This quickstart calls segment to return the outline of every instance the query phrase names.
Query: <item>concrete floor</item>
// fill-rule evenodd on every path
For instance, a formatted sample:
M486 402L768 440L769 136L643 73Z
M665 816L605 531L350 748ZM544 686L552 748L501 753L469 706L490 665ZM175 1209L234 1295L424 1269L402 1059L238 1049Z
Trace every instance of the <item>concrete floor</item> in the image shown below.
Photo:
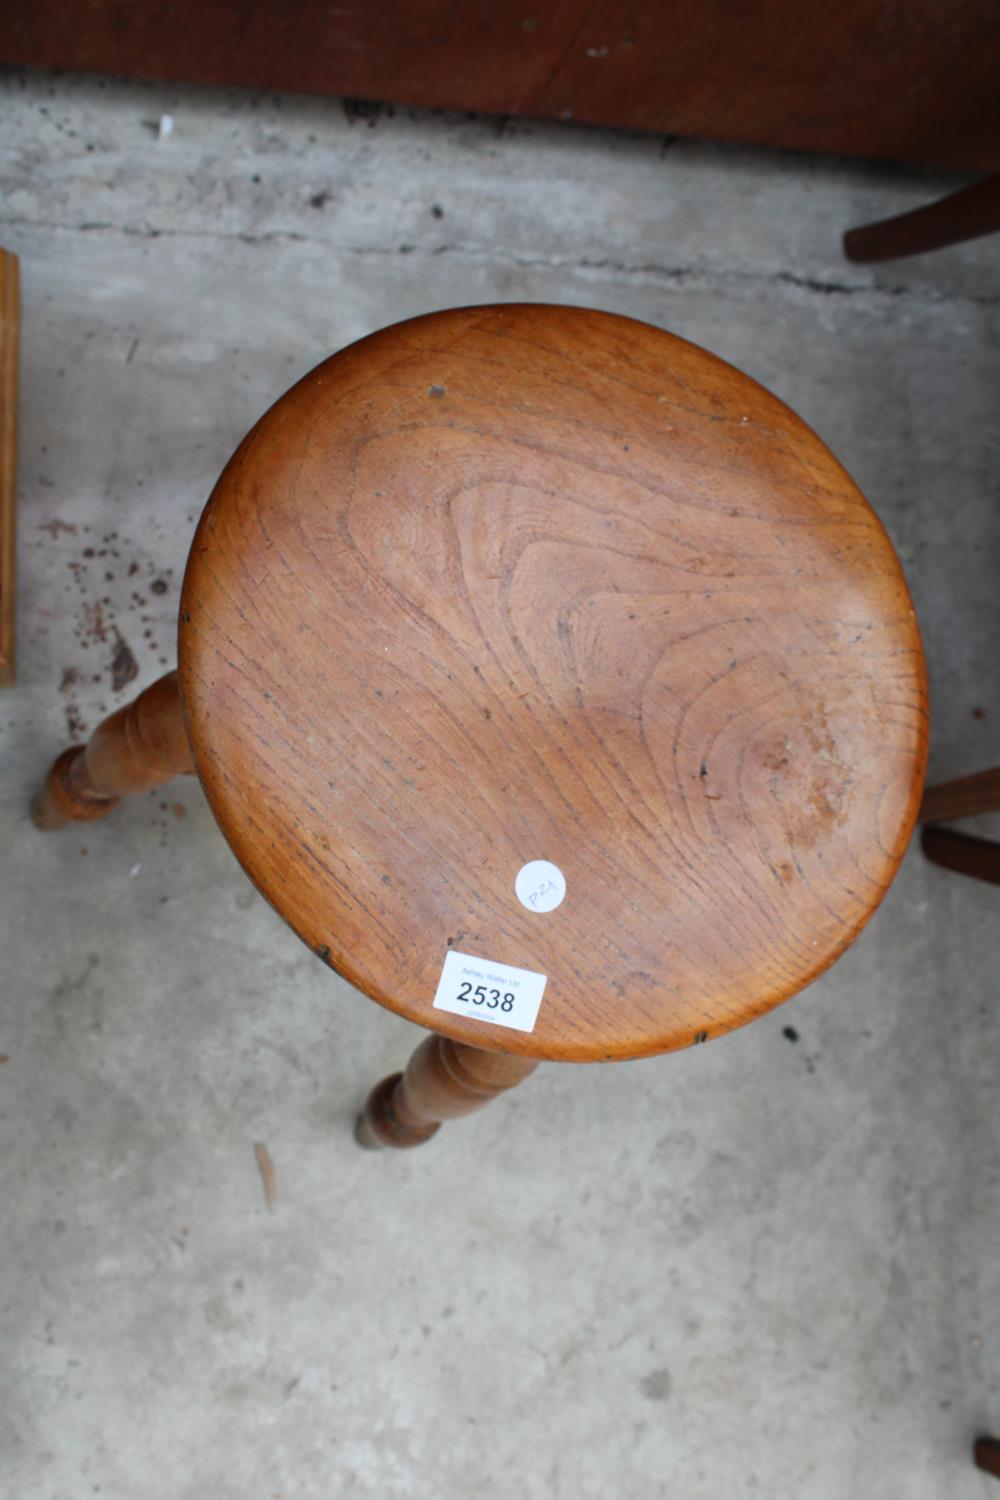
M810 991L753 1026L700 1050L635 1064L543 1071L511 1097L410 1155L370 1157L352 1143L350 1121L369 1083L406 1058L415 1034L333 976L286 930L237 868L194 784L137 799L104 824L42 837L27 822L27 800L52 755L171 663L178 582L195 516L235 442L268 404L322 356L381 324L445 305L516 299L585 303L645 318L702 343L768 384L820 431L872 500L904 558L925 632L935 707L932 773L939 779L1000 762L997 240L868 271L841 261L840 231L955 186L941 174L590 131L384 111L349 113L338 103L8 74L3 80L1 242L23 258L19 686L1 697L3 1247L0 1325L0 1493L21 1500L354 1497L670 1500L987 1500L1000 1489L968 1463L972 1435L1000 1424L1000 1032L997 891L929 868L914 849L882 910L854 949ZM253 1147L263 1141L275 1163L276 1203L268 1213Z

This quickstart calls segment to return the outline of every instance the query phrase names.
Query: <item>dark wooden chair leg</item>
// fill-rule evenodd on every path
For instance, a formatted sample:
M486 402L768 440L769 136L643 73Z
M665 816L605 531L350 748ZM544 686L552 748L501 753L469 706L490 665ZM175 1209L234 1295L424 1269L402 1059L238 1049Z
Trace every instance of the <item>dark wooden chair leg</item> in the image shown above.
M178 675L175 670L155 682L128 705L99 724L88 744L70 747L57 758L32 806L32 818L38 828L48 831L74 821L91 821L106 816L123 795L146 790L194 769L180 704Z
M918 818L921 823L935 823L1000 811L1000 768L995 768L926 789Z
M974 1459L976 1466L986 1473L1000 1479L1000 1440L985 1437L977 1439L974 1445Z
M994 768L930 788L925 793L919 816L922 825L921 850L930 861L955 872L1000 885L1000 843L935 826L942 822L1000 811L1000 768Z
M906 214L849 230L844 236L843 245L846 258L854 262L865 263L883 261L931 251L995 232L1000 230L1000 173Z
M436 1034L427 1038L417 1049L403 1074L390 1075L373 1089L357 1122L355 1132L358 1143L371 1150L387 1146L402 1148L419 1145L435 1134L444 1120L467 1115L485 1106L492 1098L517 1084L537 1067L537 1059L486 1051Z
M951 871L995 884L1000 884L1000 843L982 839L937 826L924 826L921 835L921 851L932 862Z

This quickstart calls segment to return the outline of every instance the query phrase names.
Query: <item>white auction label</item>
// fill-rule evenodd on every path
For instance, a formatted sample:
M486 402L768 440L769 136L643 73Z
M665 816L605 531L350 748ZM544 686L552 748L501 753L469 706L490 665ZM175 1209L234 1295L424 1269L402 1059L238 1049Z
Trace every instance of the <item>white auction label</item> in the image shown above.
M437 1009L525 1032L533 1031L548 976L505 964L501 964L452 950L447 954L433 1004Z
M522 866L515 879L515 891L521 903L530 910L542 913L550 912L560 905L566 895L566 882L561 870L551 862L544 860L533 860Z

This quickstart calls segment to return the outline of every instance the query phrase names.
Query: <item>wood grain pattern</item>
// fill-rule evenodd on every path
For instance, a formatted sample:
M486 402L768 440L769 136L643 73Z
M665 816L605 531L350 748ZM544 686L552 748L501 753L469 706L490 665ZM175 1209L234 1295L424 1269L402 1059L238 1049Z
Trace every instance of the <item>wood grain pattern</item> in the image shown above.
M116 711L99 725L86 745L73 746L58 757L32 807L32 818L38 828L49 832L69 822L94 821L104 817L116 806L121 796L147 790L194 769L180 706L178 673L174 671L155 681L130 704Z
M723 140L995 170L1000 167L1000 37L994 0L924 0L918 5L887 5L884 0L842 0L835 6L805 6L793 0L597 0L542 0L522 9L490 0L300 0L282 7L269 0L184 0L136 5L119 0L10 0L0 11L0 58L2 62L232 86L286 90L507 115L544 117Z
M912 606L893 548L863 497L816 435L765 389L697 347L633 320L578 309L514 305L460 310L413 320L365 339L318 367L270 410L237 449L201 518L184 581L180 633L182 696L198 772L221 828L252 879L306 943L367 995L416 1022L478 1047L574 1061L637 1056L697 1043L751 1020L808 984L850 943L878 905L902 857L917 811L925 769L927 713L923 656ZM534 1032L505 1030L431 1008L444 957L449 948L548 976ZM567 899L545 916L523 908L513 893L517 869L534 858L553 860L567 877Z
M0 686L11 685L14 679L15 641L16 483L19 311L19 270L17 257L0 249Z

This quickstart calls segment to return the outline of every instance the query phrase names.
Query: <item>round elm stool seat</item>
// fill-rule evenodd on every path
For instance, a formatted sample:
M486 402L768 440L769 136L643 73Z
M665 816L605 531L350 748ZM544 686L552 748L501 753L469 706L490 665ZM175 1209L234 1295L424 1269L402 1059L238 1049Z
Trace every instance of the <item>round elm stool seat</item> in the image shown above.
M509 305L437 313L378 332L327 360L278 401L243 441L218 482L196 532L183 589L179 642L180 702L165 684L145 726L147 785L193 763L223 833L257 887L316 954L366 995L433 1032L406 1069L373 1092L358 1128L363 1144L413 1145L523 1077L538 1062L635 1058L700 1043L753 1019L802 989L836 959L874 913L902 858L921 799L927 740L925 673L917 624L898 560L870 506L820 440L790 409L749 378L694 345L631 319L575 308ZM114 780L91 745L60 757L37 809L42 826L105 809L137 780ZM124 736L129 726L104 727L105 759Z

